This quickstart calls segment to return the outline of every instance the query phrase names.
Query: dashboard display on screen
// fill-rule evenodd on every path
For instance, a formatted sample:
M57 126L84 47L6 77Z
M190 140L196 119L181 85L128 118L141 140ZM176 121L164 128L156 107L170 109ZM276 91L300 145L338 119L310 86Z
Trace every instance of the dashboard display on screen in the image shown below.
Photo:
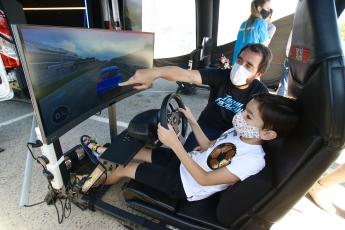
M13 26L15 38L33 104L42 135L45 143L51 143L66 132L95 113L116 102L136 92L130 87L119 87L119 83L125 81L133 75L137 69L152 68L153 61L154 34L150 33L118 31L110 30L42 26L22 25Z

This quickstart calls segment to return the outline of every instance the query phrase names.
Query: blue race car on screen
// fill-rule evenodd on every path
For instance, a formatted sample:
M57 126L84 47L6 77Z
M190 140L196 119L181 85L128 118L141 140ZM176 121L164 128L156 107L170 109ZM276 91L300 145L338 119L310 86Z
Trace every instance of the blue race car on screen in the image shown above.
M119 83L122 82L122 75L121 77L120 69L116 66L109 66L101 69L100 79L98 83L97 84L97 93L99 94L103 94L115 88L117 88Z

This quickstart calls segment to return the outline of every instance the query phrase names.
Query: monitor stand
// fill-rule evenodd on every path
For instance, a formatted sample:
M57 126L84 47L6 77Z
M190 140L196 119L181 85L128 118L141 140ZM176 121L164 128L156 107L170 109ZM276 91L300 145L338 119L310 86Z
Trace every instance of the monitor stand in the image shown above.
M111 143L113 143L117 135L117 125L116 120L117 122L116 111L116 104L114 103L108 107L108 111L109 127L110 133Z

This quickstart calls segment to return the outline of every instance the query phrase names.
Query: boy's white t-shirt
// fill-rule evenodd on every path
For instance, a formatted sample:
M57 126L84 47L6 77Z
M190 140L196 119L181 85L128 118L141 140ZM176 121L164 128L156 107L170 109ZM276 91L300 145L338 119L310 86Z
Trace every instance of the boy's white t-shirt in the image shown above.
M254 145L245 143L240 139L235 130L232 128L222 134L213 145L203 152L193 151L189 153L190 157L207 172L214 170L208 166L207 159L214 149L224 143L230 143L235 145L235 154L228 165L224 166L233 174L240 178L241 181L252 175L256 174L264 168L265 164L265 160L264 158L265 154L261 145ZM203 199L208 197L215 193L225 189L230 185L225 184L206 186L200 185L191 175L181 162L180 169L180 173L183 186L188 201L194 201Z

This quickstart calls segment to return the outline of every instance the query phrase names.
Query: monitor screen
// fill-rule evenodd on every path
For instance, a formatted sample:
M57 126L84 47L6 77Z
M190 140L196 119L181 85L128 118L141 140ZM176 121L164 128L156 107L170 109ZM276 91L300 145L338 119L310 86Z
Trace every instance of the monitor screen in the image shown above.
M97 112L118 101L135 93L132 87L118 87L119 82L125 81L134 74L137 69L151 68L153 64L153 52L154 34L150 33L118 31L110 30L56 27L25 25L13 25L14 36L34 107L36 116L44 142L48 145L75 126Z

